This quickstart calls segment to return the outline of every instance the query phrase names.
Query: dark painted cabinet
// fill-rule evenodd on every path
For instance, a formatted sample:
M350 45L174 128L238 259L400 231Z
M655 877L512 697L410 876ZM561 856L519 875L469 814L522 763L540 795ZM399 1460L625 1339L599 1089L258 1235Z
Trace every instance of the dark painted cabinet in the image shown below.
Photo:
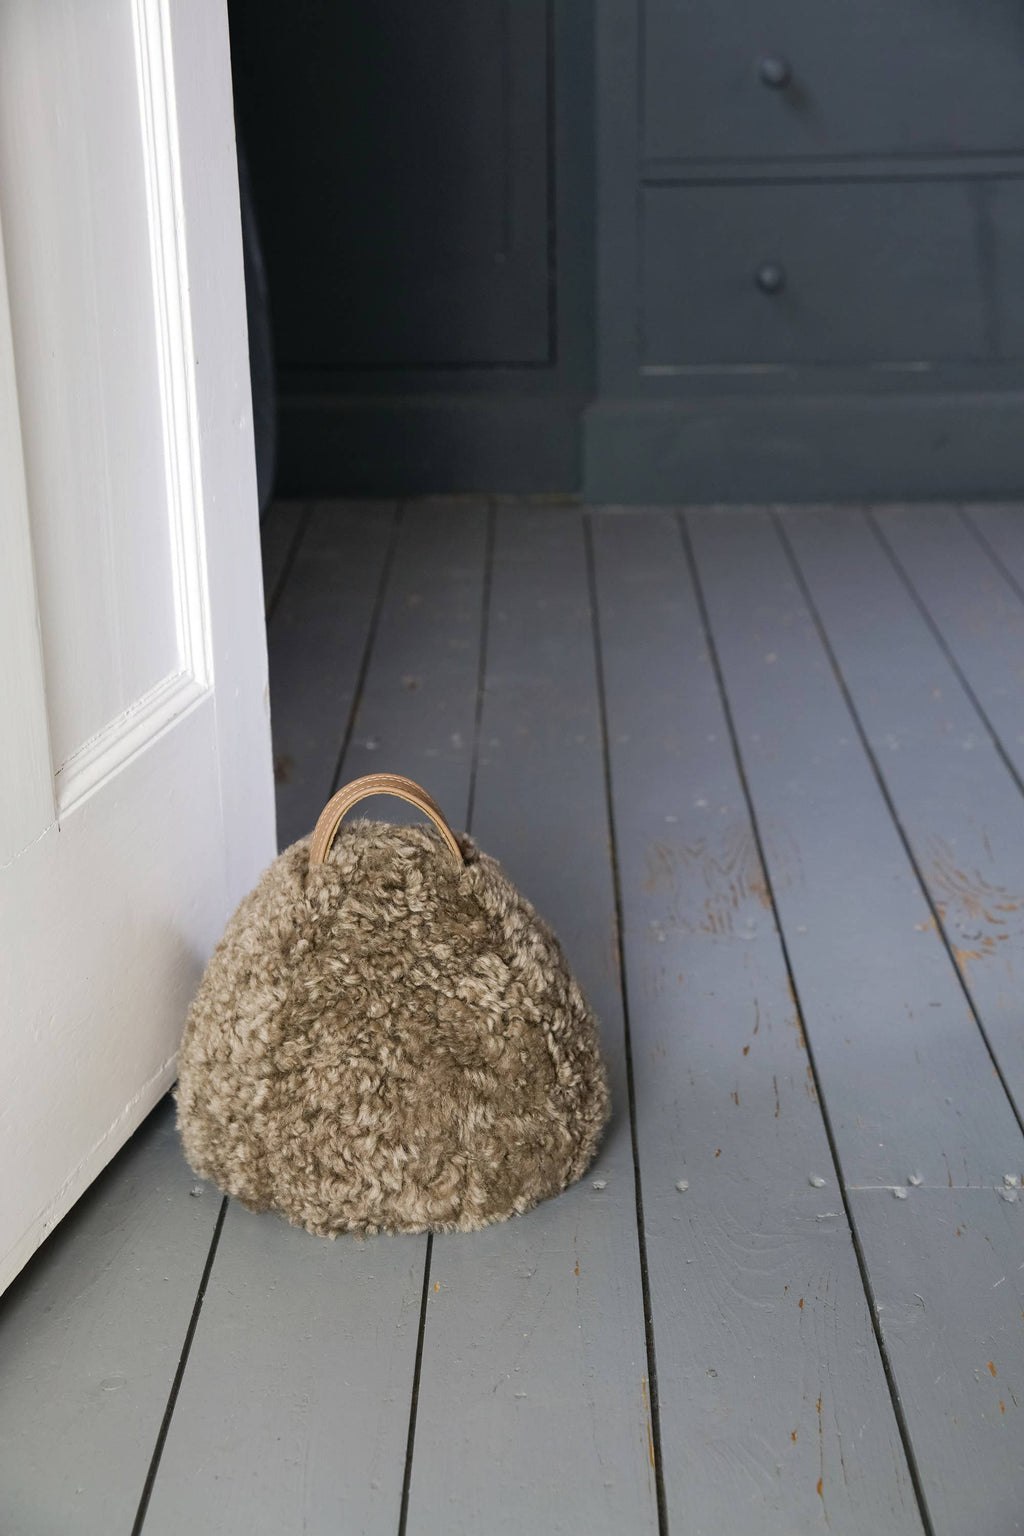
M908 364L925 361L997 358L1024 339L999 324L1001 315L1010 313L1024 270L1019 218L999 229L993 218L997 206L1024 208L1024 181L904 180L873 179L852 181L650 186L643 190L640 285L640 367L762 364ZM987 238L987 261L980 245L983 232Z
M288 371L546 362L549 352L546 30L544 0L447 0L444 6L417 6L398 0L376 0L370 5L265 5L249 0L234 24L236 93L243 104L249 154L259 168L260 192L274 214L266 220L265 251L274 286L280 357Z
M280 388L281 489L288 493L381 493L463 490L556 490L579 482L579 417L591 380L590 194L592 185L591 16L573 0L445 0L444 5L385 0L360 5L329 0L232 0L230 10L236 105L252 171L269 279Z
M585 489L596 500L709 500L999 494L1019 491L1024 477L1024 10L1015 0L599 0L597 43L599 389L585 427Z
M292 494L582 490L594 500L738 500L999 495L1024 491L1024 0L446 0L445 5L386 0L360 5L329 0L230 0L237 112L247 144L266 255L279 371L281 491Z
M637 19L642 29L643 155L683 160L821 155L943 155L1024 148L1024 92L1021 75L1024 11L1018 0L642 0Z

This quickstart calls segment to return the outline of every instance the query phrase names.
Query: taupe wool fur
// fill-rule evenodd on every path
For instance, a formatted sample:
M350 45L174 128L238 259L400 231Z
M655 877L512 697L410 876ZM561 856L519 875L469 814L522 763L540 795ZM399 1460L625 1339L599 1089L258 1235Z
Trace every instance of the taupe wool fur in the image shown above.
M433 829L356 820L340 830L325 864L310 869L308 837L282 853L236 911L207 969L188 1016L180 1058L177 1116L186 1154L196 1172L256 1211L272 1208L314 1233L474 1229L525 1211L580 1178L593 1157L609 1114L608 1086L594 1019L552 933L497 865L466 836L459 839L467 863L461 872Z

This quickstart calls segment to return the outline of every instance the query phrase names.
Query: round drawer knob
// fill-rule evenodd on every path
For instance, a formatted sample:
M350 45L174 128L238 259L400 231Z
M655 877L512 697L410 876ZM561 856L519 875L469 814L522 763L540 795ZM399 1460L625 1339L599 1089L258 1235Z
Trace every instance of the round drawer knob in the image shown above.
M786 275L785 270L780 264L773 262L767 262L759 266L755 274L755 280L758 288L765 294L774 295L781 293L786 286Z
M783 89L790 81L792 72L789 62L782 56L767 56L760 60L758 66L758 77L764 85L773 89Z

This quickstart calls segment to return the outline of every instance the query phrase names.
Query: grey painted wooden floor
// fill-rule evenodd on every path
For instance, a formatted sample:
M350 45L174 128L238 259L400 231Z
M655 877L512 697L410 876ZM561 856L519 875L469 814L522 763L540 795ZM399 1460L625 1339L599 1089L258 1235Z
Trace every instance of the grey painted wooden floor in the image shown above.
M1024 507L582 512L463 502L276 507L267 522L265 553L281 843L305 833L338 780L385 767L417 778L496 855L557 928L601 1019L618 1113L596 1165L580 1186L524 1218L481 1234L326 1242L222 1201L185 1167L165 1103L99 1180L0 1304L0 1531L3 1536L363 1534L450 1536L748 1536L1006 1536L1024 1530L1024 1013L1016 977L1024 975ZM399 816L399 802L377 802L368 813Z

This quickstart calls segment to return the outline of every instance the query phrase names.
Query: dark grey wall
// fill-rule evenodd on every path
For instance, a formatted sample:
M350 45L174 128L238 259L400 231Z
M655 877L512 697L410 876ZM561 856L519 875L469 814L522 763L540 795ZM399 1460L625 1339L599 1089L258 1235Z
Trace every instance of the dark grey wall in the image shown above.
M287 494L382 494L469 490L548 491L579 485L580 410L593 389L592 56L590 6L561 0L447 0L443 6L388 0L360 6L321 0L238 0L230 7L236 107L246 140L269 277L280 392L280 492Z
M747 500L1012 494L1024 489L1024 10L1016 0L631 0L597 0L598 366L598 396L586 413L584 491L597 500Z

